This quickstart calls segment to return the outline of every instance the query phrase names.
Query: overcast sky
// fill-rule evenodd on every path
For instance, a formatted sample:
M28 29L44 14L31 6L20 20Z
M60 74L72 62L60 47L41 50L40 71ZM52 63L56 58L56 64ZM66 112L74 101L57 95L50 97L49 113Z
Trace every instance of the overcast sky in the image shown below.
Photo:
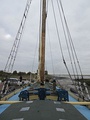
M69 28L77 54L82 70L83 74L90 74L90 0L62 0L62 2L66 17ZM20 45L19 49L15 63L13 70L29 72L28 71L36 72L38 65L38 50L39 26L39 15L40 7L39 9L40 4L40 0L32 0L32 2L27 19L22 39L20 43ZM23 15L27 0L0 0L0 70L3 70L5 66L8 57L15 38L17 32ZM53 73L53 69L55 73L60 73L58 74L67 73L62 61L61 53L59 48L58 39L56 31L52 8L51 4L51 0L48 0L48 10L47 23L48 25L46 39L46 63L45 68L50 72L48 73ZM57 7L56 0L53 0L54 4L55 12L58 25L58 27L61 39L64 56L68 66L71 72L71 70L66 44L63 35L62 31L61 26L59 15ZM52 51L52 58L51 60L51 56L50 51ZM52 60L53 62L53 68L52 66Z

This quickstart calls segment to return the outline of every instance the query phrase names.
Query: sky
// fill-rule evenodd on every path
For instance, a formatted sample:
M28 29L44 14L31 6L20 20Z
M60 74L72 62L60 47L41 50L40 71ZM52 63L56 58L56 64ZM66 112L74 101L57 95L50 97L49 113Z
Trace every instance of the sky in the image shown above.
M78 58L82 71L83 74L90 74L90 0L62 0L62 3L67 21L68 25L72 38ZM38 65L38 54L39 34L39 18L40 4L40 0L32 0L32 1L25 26L25 27L21 41L15 63L13 68L13 72L14 70L28 72L28 71L35 72L37 71ZM27 0L0 0L0 70L4 70L7 60L8 57L17 33L25 8ZM47 29L46 36L46 60L45 69L49 71L49 73L62 74L66 74L67 72L63 63L59 44L56 30L52 7L51 0L48 0L48 7L47 24L46 31ZM57 7L56 0L53 0L56 18L62 45L63 52L65 60L70 71L72 74L72 71L68 54L65 39L63 35L63 33L58 11Z

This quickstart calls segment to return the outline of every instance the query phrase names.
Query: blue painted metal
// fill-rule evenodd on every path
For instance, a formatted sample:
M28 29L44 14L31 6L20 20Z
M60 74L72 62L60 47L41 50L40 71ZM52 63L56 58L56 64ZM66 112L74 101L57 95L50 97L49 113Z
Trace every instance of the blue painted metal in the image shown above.
M68 91L67 91L63 89L62 89L58 88L60 89L56 88L57 93L58 97L58 101L69 101Z
M48 91L46 91L46 95L49 95L52 94ZM33 94L38 95L38 91L34 91L36 92L33 92Z
M87 107L79 105L74 105L77 110L84 116L88 119L86 120L90 120L90 111ZM69 100L75 102L79 102L77 100L70 96L69 95Z
M46 89L44 88L39 88L38 91L38 95L40 100L45 100L46 96Z
M23 101L25 98L25 100L29 100L29 92L27 90L23 90L23 92L22 90L18 96L20 101Z
M77 110L83 115L88 119L86 120L90 120L90 111L87 107L79 105L74 105ZM5 104L7 105L1 105L0 108L0 114L11 105L9 104ZM18 96L20 93L21 92L18 93L9 99L9 101L13 100L11 101L15 100L18 100ZM78 101L73 98L74 97L69 96L69 101L77 102ZM29 89L28 88L28 87L24 89L25 90ZM57 90L61 88L56 87Z
M86 120L90 120L90 111L87 107L79 105L74 105L75 108L84 116L86 116L84 117L88 119ZM78 101L69 95L69 101L78 102ZM58 87L56 87L56 89L57 91L62 90Z
M46 96L46 95L50 95L50 92L47 91L51 89L41 88L35 88L37 89L34 89L38 91L33 93L37 95L38 95L39 99L41 100L45 100Z

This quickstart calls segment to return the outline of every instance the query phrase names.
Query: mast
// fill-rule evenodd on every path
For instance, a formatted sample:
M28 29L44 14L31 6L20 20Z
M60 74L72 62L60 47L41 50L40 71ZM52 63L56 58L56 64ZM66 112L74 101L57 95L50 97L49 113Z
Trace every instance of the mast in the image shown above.
M39 78L41 82L44 82L44 78L45 68L45 41L46 27L46 15L47 17L46 10L46 0L42 0L42 24L41 37L40 43L39 46L40 44L39 48L40 46L39 50L40 48L39 53L39 71L38 69L39 73Z

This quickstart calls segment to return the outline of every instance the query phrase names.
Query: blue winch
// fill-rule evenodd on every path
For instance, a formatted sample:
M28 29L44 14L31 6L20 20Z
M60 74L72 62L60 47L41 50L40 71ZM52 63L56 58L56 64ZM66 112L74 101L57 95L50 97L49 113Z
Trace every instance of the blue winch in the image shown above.
M19 96L18 96L20 101L27 100L29 100L29 92L26 90L20 92Z
M65 89L56 88L57 94L58 95L58 99L56 100L61 101L69 101L68 91L64 90Z

